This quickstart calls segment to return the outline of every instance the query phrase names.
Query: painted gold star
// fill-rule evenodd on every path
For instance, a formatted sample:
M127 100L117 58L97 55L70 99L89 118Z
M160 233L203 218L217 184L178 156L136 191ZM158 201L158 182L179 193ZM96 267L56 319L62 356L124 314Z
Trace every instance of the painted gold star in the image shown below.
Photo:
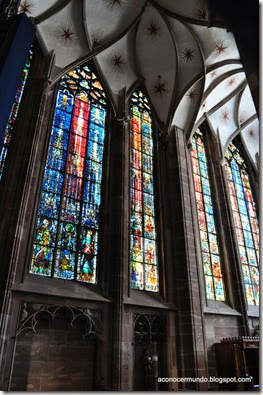
M62 28L62 31L61 36L65 41L70 40L72 41L72 36L74 35L73 31L70 31L70 28L64 28L66 27Z
M194 49L189 48L185 48L182 52L182 60L184 60L186 62L190 61L191 62L192 62L195 56L194 53L195 52Z
M116 53L112 55L111 60L113 68L116 68L121 69L125 62L122 54L121 53L119 54Z
M24 12L29 12L30 7L31 9L31 4L30 4L26 1L24 1L24 2L20 4L19 9L19 10L22 14Z
M235 78L232 77L232 78L228 80L227 84L230 88L231 87L233 86L235 82Z
M102 39L100 34L98 33L94 33L91 37L91 41L93 45L94 48L100 46L102 43Z
M248 132L248 134L252 137L253 137L255 133L253 129L250 129Z
M156 39L160 36L160 29L161 29L159 24L154 19L150 21L148 25L144 27L144 30L146 38L149 39L155 40Z
M161 96L167 91L165 87L166 83L165 82L161 82L160 79L162 77L158 76L159 80L157 84L155 85L154 86L154 94L158 94L158 92L160 96Z
M188 99L189 100L193 102L194 102L197 96L197 93L195 89L192 89L188 91L186 95L186 96Z
M219 55L223 53L227 53L226 52L229 47L229 45L225 42L218 42L220 43L216 43L214 50L215 51L217 55Z
M210 75L211 77L212 78L216 76L217 76L217 72L214 70L213 70Z
M229 119L229 114L226 110L222 113L222 117L225 122L227 122Z
M197 11L197 18L201 20L206 20L207 18L207 9L200 7Z
M120 8L125 4L124 0L104 0L104 1L106 4L108 9L111 10L115 8L115 6L116 6Z

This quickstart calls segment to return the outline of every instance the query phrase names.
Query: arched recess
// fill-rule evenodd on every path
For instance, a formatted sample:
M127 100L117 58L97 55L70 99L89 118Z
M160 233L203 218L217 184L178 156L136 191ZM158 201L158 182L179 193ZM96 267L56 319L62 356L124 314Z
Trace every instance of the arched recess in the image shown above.
M97 265L99 240L101 201L103 194L103 164L105 157L105 142L107 138L109 122L108 117L108 105L105 93L98 79L90 67L83 65L67 73L60 81L57 93L54 113L44 171L43 182L41 186L39 203L29 273L38 275L96 284L98 280L97 271Z
M222 263L223 264L222 250L219 233L220 222L218 222L215 213L215 206L216 202L213 182L211 186L211 181L213 172L210 166L210 161L208 157L206 137L208 133L204 133L204 125L196 130L191 139L191 152L190 150L194 186L196 207L200 241L202 262L206 296L207 300L223 301L227 300L226 282L224 278Z
M24 91L31 65L32 61L33 53L32 49L30 49L27 60L21 73L20 79L14 99L11 111L7 122L3 139L0 143L0 181L3 175L5 165L7 158L8 153L10 144L13 136L14 128L15 123L19 112L20 106Z
M12 371L10 377L9 390L21 391L52 391L95 390L98 385L98 352L101 336L100 312L72 306L31 304L32 303L23 302L21 321L17 329L13 358Z
M154 126L151 111L146 97L141 90L138 90L130 96L130 194L131 198L130 213L130 286L134 289L144 290L154 292L159 292L158 246L158 229L156 222L156 205L158 188L157 177L156 159L154 158L156 151L154 147L157 135L154 138Z
M252 182L253 177L251 173L251 168L245 160L245 156L241 149L237 147L236 143L231 142L228 147L225 154L225 172L227 183L231 209L239 255L240 265L242 271L242 275L245 297L249 308L259 305L259 232L257 216L257 210L252 191Z

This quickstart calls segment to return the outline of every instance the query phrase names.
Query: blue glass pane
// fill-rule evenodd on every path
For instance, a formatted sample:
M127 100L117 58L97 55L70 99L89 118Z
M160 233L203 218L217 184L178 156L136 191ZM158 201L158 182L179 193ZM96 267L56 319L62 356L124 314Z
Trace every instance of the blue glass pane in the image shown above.
M60 225L58 240L58 246L61 248L69 250L76 250L76 246L77 230L75 224L62 222Z
M54 147L63 150L67 150L68 142L68 137L69 137L68 133L62 130L63 129L53 128L51 136L50 145L50 147Z
M47 161L47 166L56 170L58 170L62 171L65 169L66 153L66 152L61 150L54 147L53 149L49 151L49 153Z
M81 221L82 225L83 225L94 228L98 228L99 224L99 207L97 206L95 206L89 203L85 203L83 204Z
M72 112L73 106L74 101L73 96L66 92L60 90L58 93L58 98L57 105L60 109L70 113Z
M87 158L97 162L102 162L103 154L103 146L99 144L92 141L89 141L88 143Z
M93 105L91 109L90 120L91 122L100 126L104 126L105 124L105 118L106 114L105 110L97 107Z
M88 202L99 206L100 204L101 195L100 194L100 184L91 182L92 181L88 181L84 183L83 200L86 202Z
M200 152L198 152L198 157L200 161L202 161L206 162L206 158L204 153Z
M144 213L151 216L154 216L154 197L151 195L147 194L143 194L143 199Z
M142 122L141 129L142 127L142 134L147 137L151 137L151 126L147 123Z
M67 112L57 109L56 109L54 121L54 126L64 129L69 131L70 127L71 119L71 114L68 114Z
M41 196L40 204L39 208L38 215L40 215L52 218L57 218L59 213L60 201L60 196L58 195L42 191Z
M101 127L95 124L91 123L90 122L89 131L89 139L100 144L103 144L104 141L105 131L104 127Z
M102 165L96 162L88 160L87 162L86 160L85 176L88 180L99 183L101 182L102 172Z
M72 223L77 223L79 219L80 209L80 202L77 200L72 199L65 197L63 199L62 205L62 209L61 218L65 221L74 222Z
M61 173L57 171L47 168L46 168L44 177L43 186L43 190L49 191L60 194L62 191L63 177Z
M143 154L142 156L143 166L143 170L148 173L151 174L153 173L153 168L152 157L148 155Z

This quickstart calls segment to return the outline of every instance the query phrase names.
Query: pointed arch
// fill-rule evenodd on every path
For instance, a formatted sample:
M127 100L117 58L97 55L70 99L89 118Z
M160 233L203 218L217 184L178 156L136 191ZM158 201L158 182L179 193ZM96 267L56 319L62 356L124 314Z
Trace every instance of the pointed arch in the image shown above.
M97 77L87 65L83 65L65 74L59 84L56 100L55 110L44 172L44 177L42 186L30 268L30 273L39 275L91 283L96 283L100 210L103 157L107 109L106 95Z
M259 231L255 205L250 184L250 179L245 161L242 156L240 150L232 143L230 143L225 155L225 169L232 212L234 221L238 247L242 271L247 303L250 305L259 305Z
M198 219L203 268L205 280L206 295L207 299L221 301L225 301L226 297L222 271L220 252L217 227L214 214L214 205L212 196L206 152L203 134L201 129L197 129L191 139L191 158L194 183L195 196Z
M130 125L130 190L131 201L130 222L130 266L131 278L130 282L131 288L155 292L159 292L159 279L157 249L157 235L154 200L155 196L154 173L154 162L153 158L154 154L152 122L152 116L148 102L144 94L140 90L132 94L130 101L131 122Z
M5 129L3 139L0 143L0 181L1 181L3 174L7 156L13 133L14 126L18 115L21 101L28 76L30 68L33 55L32 49L30 49L27 60L21 73L20 79L15 96L14 100Z

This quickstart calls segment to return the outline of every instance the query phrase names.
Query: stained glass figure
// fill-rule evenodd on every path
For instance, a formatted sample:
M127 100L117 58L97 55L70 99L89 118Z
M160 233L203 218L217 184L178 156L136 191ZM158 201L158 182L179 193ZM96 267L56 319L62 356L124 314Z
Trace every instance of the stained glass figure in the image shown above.
M68 73L62 78L58 92L54 117L44 174L31 264L30 273L69 280L74 279L85 282L96 283L98 244L99 218L99 210L101 199L101 187L106 111L106 96L96 76L85 66L76 69Z
M131 120L130 143L130 191L131 203L130 226L130 244L131 274L131 287L135 289L158 292L159 288L157 250L154 202L153 158L153 149L152 122L150 110L146 99L142 92L138 92L133 94L131 101Z
M14 100L7 124L5 130L4 137L2 142L0 142L0 181L2 177L8 151L13 133L14 125L16 121L22 97L27 79L32 59L33 53L30 49L29 55L24 67Z
M195 193L197 210L200 236L202 256L203 266L205 278L206 292L206 298L212 300L225 301L225 294L221 268L220 255L218 243L216 226L214 216L214 212L210 186L206 155L202 132L198 128L191 140L192 145L191 154Z
M259 232L256 209L252 194L246 165L239 151L235 145L231 143L229 146L225 156L226 161L225 168L232 210L236 233L242 270L247 302L252 305L259 305Z

